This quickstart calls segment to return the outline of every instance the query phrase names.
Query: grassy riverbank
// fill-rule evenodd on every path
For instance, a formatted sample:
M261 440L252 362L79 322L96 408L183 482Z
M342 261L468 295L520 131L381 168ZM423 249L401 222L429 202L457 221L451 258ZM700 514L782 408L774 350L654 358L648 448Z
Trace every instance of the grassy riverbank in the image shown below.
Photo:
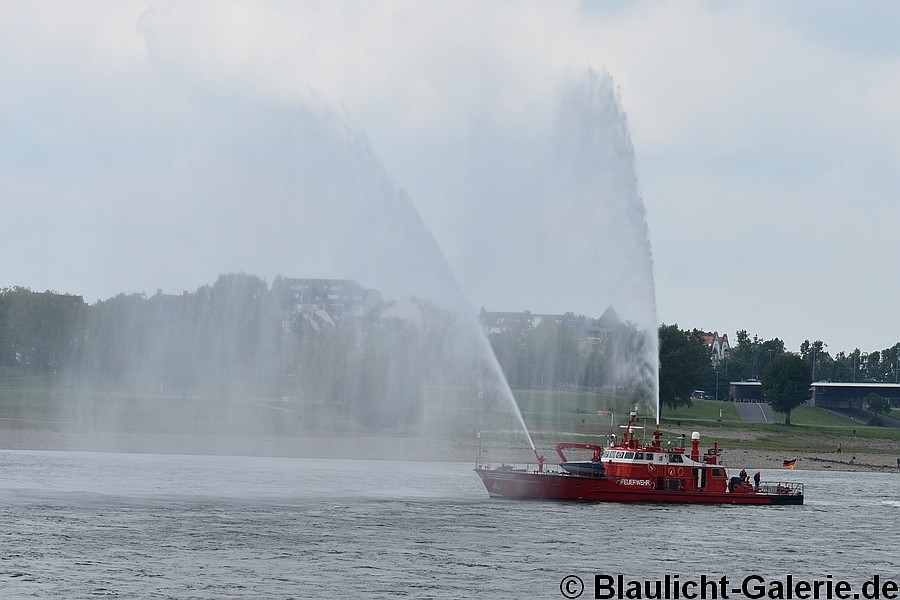
M475 402L445 402L426 408L427 426L412 431L396 430L367 431L319 399L248 398L223 404L220 399L128 394L67 389L45 376L12 375L0 372L0 448L135 451L204 452L225 452L307 456L413 457L429 460L470 460L478 450L474 430L483 428L482 446L497 458L508 454L511 460L529 461L534 457L522 433L508 423L492 428L491 415L482 415ZM776 423L748 423L741 420L733 403L696 399L691 406L673 410L662 408L661 425L666 439L676 441L698 430L704 447L718 439L727 452L759 467L779 466L778 459L801 454L824 468L856 468L865 463L888 469L900 454L900 429L866 425L817 408L802 407L792 412L792 426L784 426L782 414ZM629 398L577 391L517 390L516 399L536 446L549 457L558 441L605 442L608 433L619 433L629 411ZM644 420L647 435L656 422L653 418ZM420 445L423 438L429 441L427 449Z
M783 425L784 415L775 412L778 421L774 423L747 423L740 420L733 403L697 400L692 407L683 407L673 411L663 409L662 424L664 428L682 431L688 428L695 428L707 437L717 436L727 439L730 447L763 450L776 450L816 452L836 452L840 448L841 454L866 453L881 453L896 454L900 448L900 429L865 424L822 409L804 406L791 412L791 426Z

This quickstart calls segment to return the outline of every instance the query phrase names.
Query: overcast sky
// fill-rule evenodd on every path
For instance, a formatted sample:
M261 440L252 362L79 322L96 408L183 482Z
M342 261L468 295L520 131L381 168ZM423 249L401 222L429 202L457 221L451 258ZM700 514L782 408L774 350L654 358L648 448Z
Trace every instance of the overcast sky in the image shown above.
M473 170L484 169L520 136L531 141L545 130L561 86L592 69L612 75L628 120L652 250L658 321L730 334L742 328L763 338L780 337L795 351L804 339L822 339L830 351L881 350L900 341L896 308L900 302L900 201L900 4L893 2L814 2L270 2L234 3L134 2L0 2L0 286L22 285L84 295L89 302L121 292L181 292L214 281L218 273L256 268L240 258L254 249L247 242L197 261L165 251L172 231L203 241L234 232L237 217L216 217L235 207L211 204L208 189L190 189L214 167L202 160L212 147L242 146L237 153L277 169L280 146L263 137L280 131L242 114L275 114L300 102L335 107L359 128L396 185L405 189L439 245L474 309L602 313L610 300L598 298L595 311L583 310L572 294L527 294L512 286L497 286L490 257L511 244L521 245L524 265L532 252L553 254L554 248L535 248L497 226L492 240L484 198L466 196ZM587 278L603 257L555 257L583 265ZM276 264L262 277L308 275ZM205 136L184 135L203 121Z

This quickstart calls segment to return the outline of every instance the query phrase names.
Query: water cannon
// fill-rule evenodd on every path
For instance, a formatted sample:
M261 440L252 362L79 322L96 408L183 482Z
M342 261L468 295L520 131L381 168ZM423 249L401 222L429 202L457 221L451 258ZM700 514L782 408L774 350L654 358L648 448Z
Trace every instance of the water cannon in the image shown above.
M539 472L543 472L544 468L545 457L539 454L535 447L534 450L533 450L538 462L538 470Z

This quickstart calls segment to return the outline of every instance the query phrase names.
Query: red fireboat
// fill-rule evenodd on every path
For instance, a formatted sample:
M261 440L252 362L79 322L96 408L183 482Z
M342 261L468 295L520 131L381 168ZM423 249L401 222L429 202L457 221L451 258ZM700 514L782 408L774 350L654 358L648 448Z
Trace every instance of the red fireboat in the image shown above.
M771 505L802 505L804 501L803 484L790 482L755 482L747 476L730 477L720 461L720 450L717 441L701 455L698 432L691 435L691 448L662 446L662 433L657 425L650 444L641 444L634 434L636 413L632 412L620 443L613 441L607 446L583 443L561 443L555 448L561 460L558 469L544 469L545 458L534 451L539 464L536 470L505 465L494 467L482 464L479 457L475 470L481 478L490 496L506 498L606 502L682 503ZM590 461L568 461L564 453L567 448L592 451Z

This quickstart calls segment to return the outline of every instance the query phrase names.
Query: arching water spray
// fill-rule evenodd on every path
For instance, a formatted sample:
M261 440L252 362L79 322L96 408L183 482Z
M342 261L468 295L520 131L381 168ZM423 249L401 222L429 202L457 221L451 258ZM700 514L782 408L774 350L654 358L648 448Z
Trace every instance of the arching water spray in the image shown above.
M153 187L192 209L191 223L215 223L207 232L161 222L157 237L195 262L181 267L230 274L191 293L109 300L93 312L108 344L84 350L84 405L72 402L74 427L88 428L103 437L125 424L134 430L223 437L215 452L230 452L247 444L235 442L234 435L269 440L276 436L316 435L328 430L345 436L416 431L429 409L436 413L426 427L471 431L477 415L489 408L496 421L520 426L533 450L533 441L476 316L438 246L404 191L388 176L363 135L343 114L312 105L242 107L240 125L198 96L190 131L183 132L191 152L173 152L179 168L163 169ZM478 389L488 391L481 405Z
M516 400L493 351L488 340L483 333L483 329L479 325L479 336L478 338L485 356L491 368L493 373L497 374L502 380L502 394L508 407L512 412L516 420L517 425L520 426L535 457L541 462L543 459L538 452Z
M95 358L89 401L100 403L93 412L110 427L146 428L141 419L153 419L152 428L255 433L262 439L291 430L288 414L307 432L332 427L350 435L360 430L397 431L413 426L430 397L472 411L486 408L471 399L479 388L491 388L485 399L491 410L511 414L537 455L531 434L479 323L438 246L404 192L388 176L358 129L332 110L308 105L239 105L241 119L232 119L234 106L211 103L203 96L185 96L185 109L194 116L176 141L171 160L152 175L119 173L120 189L108 189L110 207L127 190L135 206L146 205L148 215L190 214L176 224L160 217L141 222L147 235L166 240L170 255L192 258L178 267L206 274L244 272L266 279L227 278L175 300L159 295L128 307L131 320L112 338L125 343L106 347ZM608 349L617 362L615 385L625 385L643 402L656 395L657 346L652 271L643 206L635 184L633 151L610 77L592 74L564 89L553 123L531 123L530 144L517 137L506 139L504 159L498 166L493 141L473 145L488 153L472 172L472 198L486 211L524 219L479 219L472 222L509 225L510 232L474 231L482 240L500 239L503 243L480 254L481 269L541 308L595 315L612 303L632 334ZM330 306L307 302L291 281L304 277L351 282L381 298L337 315ZM192 322L192 328L172 327L173 336L152 337L167 327L146 327L152 339L136 340L134 324L164 322L175 314ZM157 410L163 396L173 413ZM116 314L128 298L108 306ZM272 339L274 313L279 333Z

